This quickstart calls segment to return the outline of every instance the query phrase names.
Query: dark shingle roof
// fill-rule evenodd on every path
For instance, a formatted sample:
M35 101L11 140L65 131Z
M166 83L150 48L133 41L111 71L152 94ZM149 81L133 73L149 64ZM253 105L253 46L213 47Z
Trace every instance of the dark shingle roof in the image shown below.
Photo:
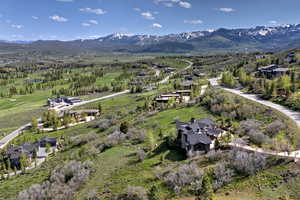
M204 134L191 133L187 134L187 142L191 145L195 145L200 143L203 144L211 144L212 142L210 138L206 135Z
M216 123L212 120L207 118L206 119L198 120L194 120L196 121L186 123L182 122L176 121L176 126L177 130L180 130L183 134L187 136L187 140L186 142L191 145L195 145L200 143L203 144L211 144L212 142L211 138L208 136L212 136L216 137L223 131L214 128L215 124Z

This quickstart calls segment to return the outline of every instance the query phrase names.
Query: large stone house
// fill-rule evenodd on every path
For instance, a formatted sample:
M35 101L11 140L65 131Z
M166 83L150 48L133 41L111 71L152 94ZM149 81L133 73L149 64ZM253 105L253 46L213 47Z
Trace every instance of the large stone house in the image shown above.
M57 146L57 139L55 138L45 136L38 141L34 143L25 143L19 146L14 145L10 145L7 149L7 155L12 169L13 168L20 169L21 167L20 159L22 155L24 153L31 162L34 157L39 158L44 158L48 156L51 153L56 150ZM47 146L49 146L50 147L49 152L47 150Z
M289 70L288 68L284 68L280 67L277 65L274 64L272 65L261 67L258 68L258 74L259 76L263 76L267 78L276 78L281 76L287 74L287 73Z
M213 121L209 119L196 120L192 118L191 121L186 123L177 121L176 124L177 132L178 130L177 142L180 146L180 148L184 150L187 154L188 155L193 155L198 152L207 152L215 148L215 142L217 138L221 137L224 133L225 132L221 129L217 128L216 123Z

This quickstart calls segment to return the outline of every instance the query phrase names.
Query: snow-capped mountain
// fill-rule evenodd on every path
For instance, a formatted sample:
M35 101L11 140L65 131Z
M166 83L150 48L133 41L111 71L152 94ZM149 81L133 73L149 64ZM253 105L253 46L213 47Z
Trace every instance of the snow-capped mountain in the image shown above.
M144 35L122 34L118 33L94 39L78 40L63 42L65 41L38 41L28 44L22 44L27 51L30 49L44 51L42 50L48 51L52 49L56 51L71 52L93 51L94 52L167 52L189 52L193 51L198 52L200 51L205 52L218 51L222 52L227 51L255 51L259 50L274 51L282 49L292 48L300 45L300 24L291 25L286 23L285 25L270 27L262 26L258 26L254 28L232 29L228 29L222 28L215 30L188 32L158 36L159 35Z

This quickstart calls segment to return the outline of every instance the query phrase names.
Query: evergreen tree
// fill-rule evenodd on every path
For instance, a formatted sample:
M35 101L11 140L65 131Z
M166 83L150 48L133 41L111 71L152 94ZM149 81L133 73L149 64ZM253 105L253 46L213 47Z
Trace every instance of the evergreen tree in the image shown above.
M33 117L31 123L32 131L36 131L38 128L38 123L37 119Z
M23 153L22 153L20 157L20 163L22 171L25 172L26 168L29 166L29 162L27 154Z
M128 123L129 122L126 121L122 122L120 126L120 130L121 132L126 134L127 133L129 128Z
M203 184L202 191L203 191L201 196L201 200L215 200L213 188L212 183L211 177L209 176L208 172L206 172L203 177Z

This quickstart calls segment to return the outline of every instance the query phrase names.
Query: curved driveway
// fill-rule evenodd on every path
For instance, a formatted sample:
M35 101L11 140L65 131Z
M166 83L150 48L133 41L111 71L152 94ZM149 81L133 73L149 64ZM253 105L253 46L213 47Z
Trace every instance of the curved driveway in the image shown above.
M274 109L284 114L291 119L297 124L298 128L300 128L300 113L297 112L289 109L283 106L261 99L255 95L254 94L250 94L244 93L237 89L231 89L219 86L218 80L219 82L220 78L221 77L217 78L209 79L210 85L216 88L220 88L224 90L240 96L245 98L256 102ZM236 147L246 150L262 153L270 155L274 155L284 157L295 158L299 159L300 157L300 150L299 150L292 152L277 152L265 150L258 148L254 148L247 145L234 144L232 143L229 145Z

